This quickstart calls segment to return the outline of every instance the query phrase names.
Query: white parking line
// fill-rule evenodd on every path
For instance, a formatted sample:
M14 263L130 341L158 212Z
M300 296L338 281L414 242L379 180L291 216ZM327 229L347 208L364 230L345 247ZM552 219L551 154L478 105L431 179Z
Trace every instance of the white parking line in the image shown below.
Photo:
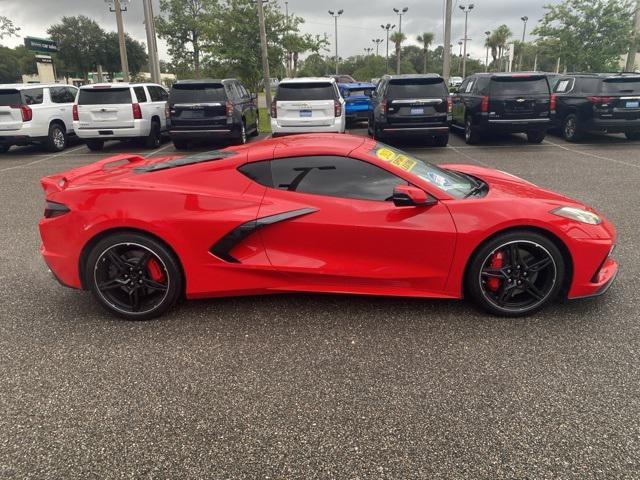
M559 148L570 152L592 157L598 159L602 160L609 161L631 167L640 169L640 165L633 164L628 162L603 156L590 153L566 147L562 145L547 141L546 142L554 146Z
M36 164L38 164L51 159L63 156L69 153L71 153L85 147L85 145L82 145L70 150L63 151L56 154L44 156L44 157L34 161L9 167L2 169L0 169L0 173L11 170L23 168Z
M164 146L159 148L158 149L151 152L146 155L143 156L146 158L147 158L165 150L173 145L171 142L168 142L167 145Z
M490 166L490 165L483 162L472 157L463 151L460 150L460 147L450 146L452 149L464 157L487 168L494 168Z

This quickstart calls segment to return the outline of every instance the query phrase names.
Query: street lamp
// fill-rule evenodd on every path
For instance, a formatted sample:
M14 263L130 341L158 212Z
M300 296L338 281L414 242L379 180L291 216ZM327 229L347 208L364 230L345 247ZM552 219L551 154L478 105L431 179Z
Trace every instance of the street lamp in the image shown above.
M389 31L395 28L395 25L390 25L392 24L388 23L385 25L381 25L382 29L386 30L386 68L385 72L388 73L389 65Z
M486 47L486 55L485 68L485 72L488 72L489 62L488 63L489 53L489 46L487 42ZM491 35L491 31L484 31L488 41L489 36Z
M463 38L464 46L463 66L462 69L462 77L464 78L466 75L467 42L469 39L467 38L468 24L468 15L471 10L473 10L474 6L472 3L468 5L460 5L459 7L465 14L465 23L464 40Z
M334 18L335 22L335 60L336 64L335 66L335 70L336 76L338 73L339 60L338 55L338 30L337 23L338 17L343 13L342 9L336 12L329 10L328 13Z
M521 70L522 68L524 53L524 44L525 40L527 23L529 19L526 15L520 18L523 22L523 31L521 48L519 66L518 70Z
M379 54L379 44L383 42L385 40L377 38L376 39L372 39L372 40L376 45L376 56L380 55Z
M373 50L373 47L365 47L364 50L366 54L366 56L369 56Z
M397 8L393 8L393 11L398 15L399 19L399 30L400 38L399 47L397 51L397 63L396 70L398 75L400 74L401 54L402 29L402 16L408 11L408 7L401 8L401 10Z
M458 43L460 49L459 52L459 58L462 58L462 47L464 42L461 39Z

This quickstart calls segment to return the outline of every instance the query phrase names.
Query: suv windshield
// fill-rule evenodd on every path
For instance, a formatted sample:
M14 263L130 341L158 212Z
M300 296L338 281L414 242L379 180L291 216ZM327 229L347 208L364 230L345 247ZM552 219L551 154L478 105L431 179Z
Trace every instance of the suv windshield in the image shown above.
M448 95L448 91L442 78L429 78L427 79L395 79L390 81L387 95L391 98L396 99L409 99L416 98L443 97Z
M511 77L499 77L491 79L491 87L490 91L491 95L512 95L535 94L549 94L550 92L546 78Z
M132 104L132 98L129 88L90 88L88 89L80 89L78 100L78 105L89 105L112 104Z
M370 153L378 158L412 174L424 180L455 198L464 198L473 190L478 186L478 181L466 175L452 171L443 169L426 161L408 154L402 151L378 142Z
M640 93L640 77L631 77L629 78L625 78L607 79L603 81L602 92L608 94L636 94Z
M177 84L172 87L170 94L169 101L171 104L182 103L201 103L225 101L226 97L224 88L222 84L217 83L215 84Z
M276 100L281 101L293 101L324 100L335 100L335 90L332 83L326 82L322 83L290 83L280 84L276 96Z
M7 106L18 105L22 103L20 93L16 90L0 90L0 106Z

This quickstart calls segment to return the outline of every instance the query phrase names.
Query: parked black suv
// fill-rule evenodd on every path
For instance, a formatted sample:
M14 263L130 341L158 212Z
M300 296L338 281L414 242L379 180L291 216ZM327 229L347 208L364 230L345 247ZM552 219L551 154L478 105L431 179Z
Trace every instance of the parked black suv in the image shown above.
M569 74L561 77L556 85L554 90L557 100L557 113L554 127L559 128L564 138L572 142L578 141L588 132L613 133L623 133L631 140L640 140L640 74Z
M464 129L466 143L471 144L479 142L483 134L488 132L505 133L526 133L529 143L542 143L555 113L555 98L551 95L548 81L545 74L531 73L478 73L465 79L453 97L452 127Z
M235 143L241 144L246 143L248 135L258 135L258 112L256 96L250 94L240 82L234 79L215 80L211 79L185 80L176 82L171 89L167 106L167 120L168 130L175 147L179 149L186 148L190 140L230 139Z
M434 138L437 146L446 146L448 142L451 116L451 98L443 78L435 74L422 74L418 75L386 75L381 78L376 89L372 93L372 103L369 115L369 134L375 138L380 139L392 134L418 134Z

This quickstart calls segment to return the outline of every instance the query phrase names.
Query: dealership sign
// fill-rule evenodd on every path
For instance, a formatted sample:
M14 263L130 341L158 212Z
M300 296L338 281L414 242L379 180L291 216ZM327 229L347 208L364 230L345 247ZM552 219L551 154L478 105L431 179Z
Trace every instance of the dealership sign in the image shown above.
M57 43L51 40L32 37L25 37L24 40L25 47L30 51L45 53L52 53L58 51Z

